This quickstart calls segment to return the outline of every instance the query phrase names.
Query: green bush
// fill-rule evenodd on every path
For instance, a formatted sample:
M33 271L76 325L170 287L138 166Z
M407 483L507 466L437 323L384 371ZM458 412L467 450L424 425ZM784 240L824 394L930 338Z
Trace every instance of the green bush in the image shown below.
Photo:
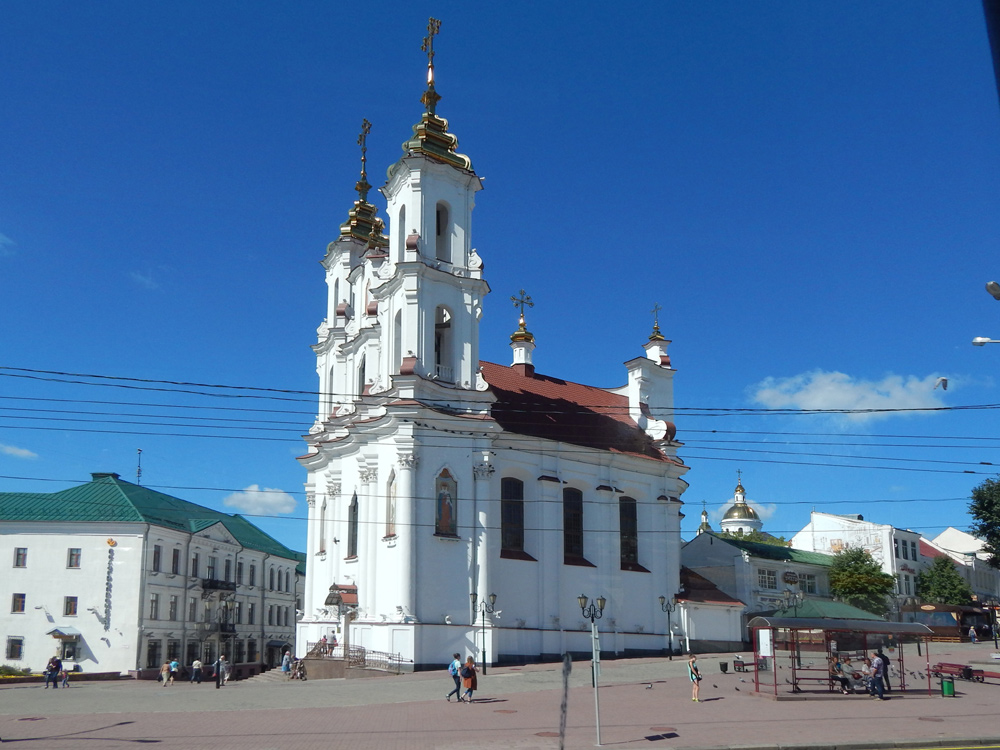
M31 670L26 668L21 669L5 664L0 665L0 676L27 676L31 674Z

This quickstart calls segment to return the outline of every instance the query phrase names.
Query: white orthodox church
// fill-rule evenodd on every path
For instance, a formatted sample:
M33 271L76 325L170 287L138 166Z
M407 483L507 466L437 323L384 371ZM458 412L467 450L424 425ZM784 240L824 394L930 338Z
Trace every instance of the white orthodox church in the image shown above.
M432 21L427 39L428 80L423 113L380 191L386 201L388 231L368 198L365 146L369 123L362 129L362 170L357 199L324 259L329 301L316 346L320 414L306 438L309 449L299 460L309 473L306 488L309 509L306 586L297 642L300 655L324 635L412 660L414 669L439 668L455 651L491 664L590 651L590 622L582 619L579 595L608 600L599 623L604 653L662 653L667 647L667 617L658 599L679 589L681 500L687 468L676 455L671 364L657 324L639 356L624 363L622 386L606 390L540 374L533 367L534 336L525 328L523 291L519 324L511 338L512 357L506 364L481 361L479 327L488 286L479 254L472 244L472 211L482 182L436 109L433 42L438 26Z

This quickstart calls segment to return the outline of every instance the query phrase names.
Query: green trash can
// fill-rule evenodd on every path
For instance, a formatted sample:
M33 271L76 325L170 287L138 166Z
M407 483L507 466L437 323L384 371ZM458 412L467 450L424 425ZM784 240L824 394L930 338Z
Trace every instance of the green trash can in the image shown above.
M955 697L954 677L949 675L941 675L941 693L942 697Z

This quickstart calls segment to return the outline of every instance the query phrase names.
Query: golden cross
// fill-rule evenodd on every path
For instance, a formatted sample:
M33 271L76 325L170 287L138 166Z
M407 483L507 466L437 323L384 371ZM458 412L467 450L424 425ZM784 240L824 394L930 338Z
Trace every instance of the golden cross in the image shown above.
M525 294L525 290L521 289L519 292L520 297L511 296L510 298L514 305L520 309L520 316L523 321L524 315L524 306L532 307L535 306L530 296Z
M365 117L362 124L362 129L357 142L361 149L361 176L356 186L361 201L366 202L368 190L372 187L367 181L366 166L366 154L367 148L366 143L367 137L371 129L371 123Z
M433 39L440 31L441 20L430 17L427 28L428 34L423 40L422 51L428 52L428 66L432 71L434 54L433 47ZM429 82L432 82L432 78L429 78Z
M654 306L651 311L654 316L654 328L658 328L658 312L663 309L658 303L654 303Z

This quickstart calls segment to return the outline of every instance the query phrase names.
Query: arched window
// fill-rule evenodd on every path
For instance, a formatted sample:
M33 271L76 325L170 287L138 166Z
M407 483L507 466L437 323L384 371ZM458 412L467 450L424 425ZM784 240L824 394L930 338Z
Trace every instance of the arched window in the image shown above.
M269 571L269 590L274 592L275 588L275 571L273 567Z
M501 481L501 555L505 552L524 552L524 483L517 478L503 477Z
M324 499L321 506L319 520L318 551L325 554L326 548L326 520L327 502L325 498Z
M282 591L282 572L279 568L276 575L277 581L276 589L278 592Z
M638 564L637 505L635 498L623 496L619 499L620 533L620 559L622 570L634 569Z
M564 563L569 564L579 564L583 561L584 551L583 516L583 496L580 490L566 487L563 491Z
M451 261L450 245L450 239L451 231L448 205L442 202L437 204L436 209L436 231L435 235L436 239L436 258L439 260L449 262Z
M339 320L337 314L338 309L341 301L339 296L340 282L339 278L334 280L333 289L333 318L330 322L330 325L335 328L339 325Z
M406 206L402 205L399 210L396 225L394 228L396 236L397 251L399 260L405 260L406 220Z
M402 311L397 311L393 321L392 338L392 374L398 374L401 368L402 354Z
M387 488L386 499L386 516L385 537L392 537L396 535L396 529L395 525L396 515L396 476L394 470L390 475Z
M454 372L452 354L453 341L452 318L451 313L443 306L439 306L435 313L435 329L434 352L435 374L439 380L450 383L454 382Z
M359 507L357 494L355 491L348 509L348 536L347 543L348 547L347 554L347 558L356 558L358 554L358 536L359 514Z
M285 573L285 591L291 593L290 578L290 571L286 570Z
M365 395L365 387L367 383L366 366L366 357L362 353L357 370L357 377L356 392L359 397Z

